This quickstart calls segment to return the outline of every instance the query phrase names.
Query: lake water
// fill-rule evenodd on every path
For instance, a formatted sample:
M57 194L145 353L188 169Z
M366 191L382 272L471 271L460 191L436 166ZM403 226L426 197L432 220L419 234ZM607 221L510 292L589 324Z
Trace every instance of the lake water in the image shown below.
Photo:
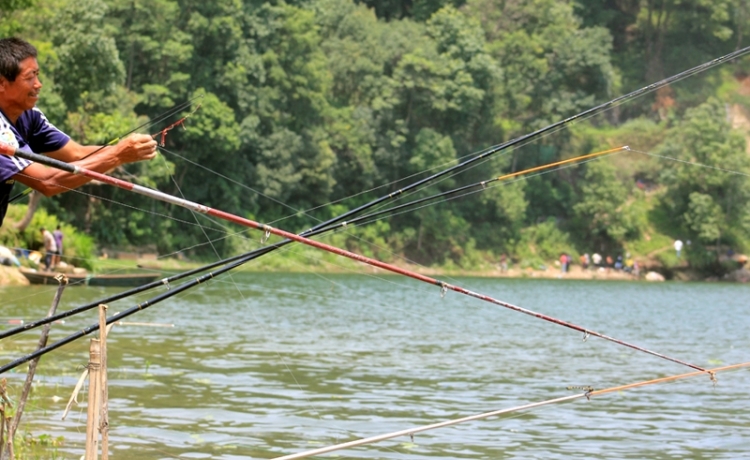
M686 367L593 337L583 342L581 333L450 291L441 299L439 288L392 276L239 273L216 280L138 313L127 320L175 324L173 328L116 325L109 336L111 454L117 459L265 459L461 417L575 394L565 387L589 385L598 389L692 371ZM334 458L371 459L750 459L750 369L719 374L716 387L705 376L570 402L418 434L331 454ZM447 281L707 368L750 361L750 285L696 283L647 283L463 278ZM55 458L76 459L82 455L85 435L86 393L65 421L59 419L88 356L87 337L41 359L34 396L25 415L27 431L66 438ZM26 287L1 289L4 322L12 318L37 319L45 315L55 290L48 287ZM33 349L39 336L35 331L1 341L0 354L3 364ZM118 291L68 287L59 308L66 310ZM58 340L97 321L94 311L54 326L52 340ZM121 311L155 295L110 304L110 312ZM13 388L18 388L25 374L6 374Z

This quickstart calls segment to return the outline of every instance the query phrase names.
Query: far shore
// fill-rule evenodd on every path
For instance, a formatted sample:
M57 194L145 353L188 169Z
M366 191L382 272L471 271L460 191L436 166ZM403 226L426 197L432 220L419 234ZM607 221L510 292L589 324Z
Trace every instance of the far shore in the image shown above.
M459 276L519 279L613 280L618 281L663 281L663 279L647 279L648 270L641 271L638 276L621 270L592 267L585 269L578 265L571 265L567 272L563 273L559 266L535 270L530 268L524 269L513 267L503 270L498 266L482 270L461 270L427 267L409 264L399 264L400 267L423 275L435 277L442 276ZM145 261L135 260L122 264L116 264L123 268L150 271L162 271L166 273L176 273L200 267L201 263L168 259L155 261L151 260ZM28 280L14 267L0 266L0 286L12 286L29 285ZM685 267L670 271L670 280L687 281L721 281L717 278L705 278ZM750 282L750 272L746 269L741 269L727 277L726 281ZM321 266L304 272L331 273L353 273L344 267L328 271ZM375 273L389 273L385 270L374 267L364 268L364 272ZM279 268L269 271L295 273L302 271L296 270L287 270ZM240 267L239 271L260 271L253 267Z

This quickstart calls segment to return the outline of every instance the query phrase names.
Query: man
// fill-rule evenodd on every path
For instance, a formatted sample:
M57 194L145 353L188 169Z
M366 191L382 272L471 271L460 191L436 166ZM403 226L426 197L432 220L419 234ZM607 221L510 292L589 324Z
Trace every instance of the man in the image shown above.
M45 252L44 260L45 266L45 270L48 271L50 270L52 259L57 252L57 248L55 240L53 236L49 231L42 227L40 230L42 234L43 241Z
M130 135L113 146L108 146L100 150L98 146L86 146L80 145L50 123L36 105L42 85L39 79L39 69L36 49L30 44L18 38L0 39L0 141L25 151L45 154L50 157L99 172L106 172L124 164L155 158L157 145L150 135L142 134ZM0 226L6 214L9 197L15 181L21 182L47 196L52 196L81 186L92 179L34 163L24 159L0 155Z

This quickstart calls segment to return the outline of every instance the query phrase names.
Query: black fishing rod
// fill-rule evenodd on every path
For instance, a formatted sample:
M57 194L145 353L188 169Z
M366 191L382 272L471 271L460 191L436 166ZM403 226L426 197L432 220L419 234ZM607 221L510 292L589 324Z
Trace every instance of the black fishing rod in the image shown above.
M375 218L385 214L390 214L400 210L449 196L472 189L479 188L485 189L488 184L517 177L534 172L540 171L567 164L579 162L610 154L624 150L631 150L626 146L575 157L547 164L500 176L490 179L467 185L426 197L418 199L396 206L366 214L357 217L347 222L348 225L358 224L366 220Z
M626 100L640 96L649 92L706 70L712 67L739 57L750 52L749 46L682 72L624 95L568 118L554 123L531 133L499 145L488 148L478 155L389 194L383 196L298 234L306 237L315 236L328 230L333 230L347 225L346 219L430 182L474 163L499 151L516 145L580 119L613 107ZM291 243L291 240L286 239L277 243L237 256L226 259L127 291L117 295L61 313L56 316L25 324L25 325L0 334L0 339L8 337L72 315L86 311L99 305L124 298L170 282L178 280L228 263L237 262L232 268L236 267Z
M142 128L149 127L161 122L190 106L196 99L203 98L204 94L202 94L184 102L173 108L166 111L155 118L145 122L129 131L123 135L115 138L96 149L86 156L90 156L100 151L106 147L116 144L117 142ZM12 203L30 194L35 189L29 187L9 199L8 204Z

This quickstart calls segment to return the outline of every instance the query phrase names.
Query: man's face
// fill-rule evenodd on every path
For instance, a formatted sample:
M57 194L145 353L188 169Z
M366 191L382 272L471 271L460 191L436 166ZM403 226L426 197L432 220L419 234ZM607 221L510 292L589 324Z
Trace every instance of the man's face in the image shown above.
M30 57L21 61L19 74L13 82L0 78L0 84L3 89L2 97L4 102L14 109L21 111L32 109L37 104L40 89L42 85L39 79L39 68L36 58Z

